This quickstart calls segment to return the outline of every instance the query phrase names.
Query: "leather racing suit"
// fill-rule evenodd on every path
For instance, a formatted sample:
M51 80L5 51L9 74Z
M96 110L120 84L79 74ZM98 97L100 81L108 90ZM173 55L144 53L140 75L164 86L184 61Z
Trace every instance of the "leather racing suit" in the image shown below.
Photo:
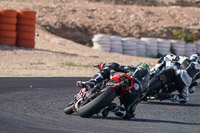
M196 62L192 61L188 58L184 56L178 56L171 54L169 54L163 57L162 57L151 71L151 76L155 76L159 77L160 80L161 78L161 82L159 84L158 82L154 84L153 81L155 80L151 80L149 84L149 93L153 92L154 89L158 87L163 87L165 84L170 83L175 83L175 86L178 91L180 95L172 95L171 99L172 101L176 101L184 103L188 101L189 99L189 93L193 93L194 92L197 85L199 84L200 80L200 64Z

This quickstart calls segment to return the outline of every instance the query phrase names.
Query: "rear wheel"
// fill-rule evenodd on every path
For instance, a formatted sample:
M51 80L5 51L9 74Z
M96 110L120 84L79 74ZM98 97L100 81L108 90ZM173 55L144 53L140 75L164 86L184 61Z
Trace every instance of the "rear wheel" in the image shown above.
M79 105L77 109L78 114L82 117L84 117L88 118L92 116L94 114L99 113L99 111L103 108L107 106L114 100L116 96L116 92L115 88L111 87L107 87L103 92L94 99L91 101L83 105Z

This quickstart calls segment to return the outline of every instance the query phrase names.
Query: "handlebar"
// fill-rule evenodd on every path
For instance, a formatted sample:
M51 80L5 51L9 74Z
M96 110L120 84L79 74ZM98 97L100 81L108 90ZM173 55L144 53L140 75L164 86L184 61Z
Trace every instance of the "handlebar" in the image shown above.
M123 86L127 88L129 88L129 82L127 81L122 81L119 83L113 83L111 82L106 84L109 86L122 87Z

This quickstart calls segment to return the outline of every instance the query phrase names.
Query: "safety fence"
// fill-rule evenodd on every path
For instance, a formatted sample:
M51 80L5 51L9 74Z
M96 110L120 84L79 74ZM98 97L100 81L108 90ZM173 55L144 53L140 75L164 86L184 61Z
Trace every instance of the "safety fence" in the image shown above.
M10 10L0 9L0 45L6 45L22 47L29 48L34 48L35 44L35 31L36 17L36 13L35 11L25 10Z
M196 41L192 43L187 43L183 41L179 40L170 40L158 38L147 38L143 37L139 39L132 37L122 38L124 37L119 36L115 36L107 34L95 34L92 40L93 42L93 49L100 50L100 51L113 52L135 56L150 57L155 57L159 55L164 55L169 53L173 53L179 56L187 56L189 57L192 53L199 52L200 52L200 41Z

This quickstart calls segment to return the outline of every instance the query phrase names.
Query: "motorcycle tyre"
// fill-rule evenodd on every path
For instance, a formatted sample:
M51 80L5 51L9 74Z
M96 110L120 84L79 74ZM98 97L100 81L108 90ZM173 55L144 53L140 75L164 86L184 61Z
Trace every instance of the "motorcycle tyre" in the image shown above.
M85 105L80 107L80 108L77 109L78 114L82 117L87 118L91 117L92 115L97 113L103 108L107 106L114 100L116 96L116 92L115 88L111 87L107 87L105 91L93 100Z
M64 109L64 113L69 115L73 113L74 111L73 112L73 107L74 105L73 104L69 106Z

